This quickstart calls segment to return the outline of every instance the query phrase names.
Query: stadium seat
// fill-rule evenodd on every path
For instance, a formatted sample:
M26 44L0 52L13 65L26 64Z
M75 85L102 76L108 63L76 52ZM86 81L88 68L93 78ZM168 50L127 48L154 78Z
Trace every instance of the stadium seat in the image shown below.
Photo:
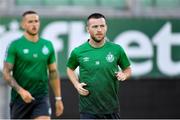
M97 6L97 0L72 0L72 4L75 6Z
M140 0L141 4L144 6L149 6L161 8L176 8L180 7L180 0Z
M49 5L52 6L50 5L55 6L59 6L70 5L71 1L69 0L44 0L45 4L45 5Z
M23 6L35 6L42 5L43 4L43 0L16 0L16 5Z
M126 6L126 0L100 0L100 4L102 7L106 7L119 8L125 8Z
M143 6L147 7L148 6L155 6L156 4L156 0L140 0L140 4Z
M175 7L180 7L180 0L156 0L156 5L157 7L166 8L175 8L173 7L177 8Z

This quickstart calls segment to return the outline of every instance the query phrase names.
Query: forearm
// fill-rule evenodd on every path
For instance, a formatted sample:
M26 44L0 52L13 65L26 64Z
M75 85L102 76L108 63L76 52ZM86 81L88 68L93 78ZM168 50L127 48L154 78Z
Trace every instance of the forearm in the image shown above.
M67 68L67 74L70 80L73 84L76 89L77 84L79 84L79 80L77 76L73 70L69 68Z
M21 87L12 76L11 74L12 68L13 70L13 65L12 65L8 63L4 63L3 73L3 77L4 79L8 84L9 85L15 90L19 93L19 92L21 88Z
M51 87L53 90L54 95L57 97L61 97L61 90L60 86L61 86L60 78L58 74L58 71L56 70L51 70L49 74L50 79L50 83Z
M127 80L130 76L131 76L132 72L131 68L129 67L124 70L122 71L125 75Z

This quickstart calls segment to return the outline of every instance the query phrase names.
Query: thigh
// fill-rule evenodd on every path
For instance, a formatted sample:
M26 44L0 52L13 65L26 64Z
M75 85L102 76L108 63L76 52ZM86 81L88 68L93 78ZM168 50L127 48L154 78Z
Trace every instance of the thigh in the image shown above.
M30 119L31 111L32 113L33 105L35 103L26 103L22 101L14 101L16 102L11 102L10 105L10 115L11 119Z
M32 119L37 118L43 116L47 117L45 116L50 117L51 111L49 99L49 97L47 96L44 97L42 97L35 100L35 105L33 110L32 113L31 117Z

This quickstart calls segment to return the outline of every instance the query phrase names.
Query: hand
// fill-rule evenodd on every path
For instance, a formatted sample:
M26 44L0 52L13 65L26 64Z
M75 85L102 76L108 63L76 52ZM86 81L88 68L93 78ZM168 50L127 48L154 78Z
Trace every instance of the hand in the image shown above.
M64 108L62 100L56 100L55 106L56 110L56 115L57 117L61 115L62 115Z
M26 90L22 88L20 88L20 90L18 92L25 103L30 103L34 100L36 99L33 97L32 97L31 93Z
M89 93L89 91L87 91L89 90L82 88L88 84L82 83L78 83L76 86L76 88L79 94L83 96L87 96Z
M121 72L116 72L116 76L119 81L123 81L126 80L127 77L125 73Z

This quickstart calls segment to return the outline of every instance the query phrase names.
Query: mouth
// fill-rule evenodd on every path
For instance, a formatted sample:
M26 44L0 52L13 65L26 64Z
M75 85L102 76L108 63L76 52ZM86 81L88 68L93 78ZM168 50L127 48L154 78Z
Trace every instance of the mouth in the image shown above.
M32 28L33 32L34 31L38 30L36 28Z
M96 37L101 38L103 37L103 34L96 34Z
M100 34L96 34L97 37L102 37L104 35Z
M104 35L99 33L97 34L95 35Z

